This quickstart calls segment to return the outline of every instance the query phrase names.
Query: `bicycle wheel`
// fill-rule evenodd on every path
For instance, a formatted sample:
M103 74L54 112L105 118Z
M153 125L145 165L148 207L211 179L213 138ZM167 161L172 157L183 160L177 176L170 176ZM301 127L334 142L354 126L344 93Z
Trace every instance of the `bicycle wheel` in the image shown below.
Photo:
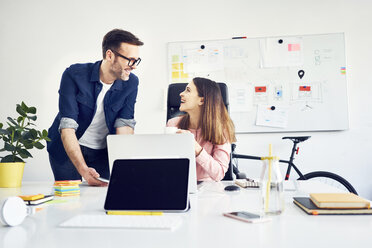
M330 172L322 171L314 171L316 172L311 172L304 175L304 180L308 180L312 179L320 181L324 183L338 188L343 190L347 189L346 190L357 195L357 193L353 186L345 179L342 177L336 174ZM300 178L297 180L301 180Z

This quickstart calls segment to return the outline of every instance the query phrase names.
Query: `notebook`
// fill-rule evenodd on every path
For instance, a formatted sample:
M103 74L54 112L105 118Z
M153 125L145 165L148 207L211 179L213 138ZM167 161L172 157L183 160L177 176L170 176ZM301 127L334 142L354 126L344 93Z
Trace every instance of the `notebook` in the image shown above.
M317 207L322 208L370 208L370 202L352 193L312 193L311 195L310 193L310 198Z
M294 197L293 199L295 204L308 214L311 215L349 215L368 214L372 214L372 209L329 209L319 208L313 203L309 197Z
M107 138L108 153L109 159L110 171L112 170L113 162L118 159L141 159L164 158L188 158L190 162L189 177L189 193L197 193L196 165L195 158L195 141L193 135L189 132L184 134L145 134L123 135L108 135Z
M160 159L120 159L114 161L111 175L104 206L105 211L151 211L174 212L182 212L188 210L189 202L188 186L189 170L189 160L186 158Z

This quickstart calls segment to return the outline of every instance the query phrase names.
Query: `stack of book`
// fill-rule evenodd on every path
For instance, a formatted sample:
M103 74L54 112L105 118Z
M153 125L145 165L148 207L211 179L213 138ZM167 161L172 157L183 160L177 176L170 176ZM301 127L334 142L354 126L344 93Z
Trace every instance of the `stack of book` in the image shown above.
M309 195L311 197L294 197L294 203L308 214L316 215L331 214L372 214L372 210L370 207L370 201L367 200L352 193L314 193Z
M37 194L35 195L24 195L18 196L23 199L27 206L28 205L37 205L53 200L54 196L52 195Z
M60 197L67 196L73 196L80 195L80 189L79 184L81 184L81 180L68 180L64 181L55 181L54 188L56 197L57 196L62 196Z

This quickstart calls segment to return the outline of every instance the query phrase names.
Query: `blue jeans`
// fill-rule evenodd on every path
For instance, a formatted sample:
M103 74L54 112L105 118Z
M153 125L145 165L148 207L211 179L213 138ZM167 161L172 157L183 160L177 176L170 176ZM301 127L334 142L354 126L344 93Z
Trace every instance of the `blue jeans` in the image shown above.
M83 156L88 167L92 167L99 173L101 177L109 179L110 175L108 157L107 148L98 150L92 149L84 146L80 146ZM55 180L82 180L81 176L78 172L75 167L69 159L63 163L59 163L49 155L49 159L54 176Z

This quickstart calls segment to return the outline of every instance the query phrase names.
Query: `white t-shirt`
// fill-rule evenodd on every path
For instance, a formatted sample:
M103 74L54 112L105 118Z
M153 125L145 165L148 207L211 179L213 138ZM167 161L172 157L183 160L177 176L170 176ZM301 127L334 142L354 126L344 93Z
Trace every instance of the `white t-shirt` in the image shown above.
M106 124L104 110L104 102L103 102L105 95L112 85L113 84L106 84L101 81L102 89L99 94L97 98L96 105L96 110L95 114L91 123L83 135L79 140L79 144L93 149L104 149L107 145L106 141L106 137L109 133L109 131Z

